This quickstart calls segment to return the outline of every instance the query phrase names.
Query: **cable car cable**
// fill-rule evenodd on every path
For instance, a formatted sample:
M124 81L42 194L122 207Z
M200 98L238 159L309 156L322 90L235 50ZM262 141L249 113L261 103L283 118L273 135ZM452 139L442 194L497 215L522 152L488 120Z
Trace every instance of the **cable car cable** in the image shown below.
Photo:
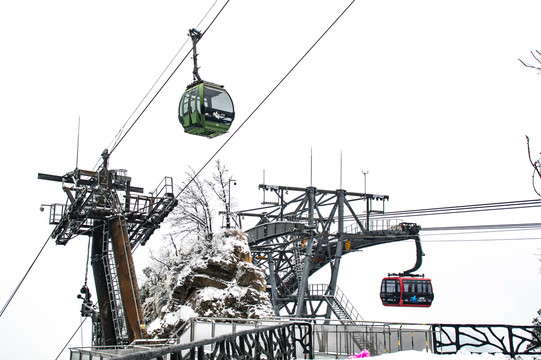
M283 82L304 59L319 42L328 32L353 4L357 0L353 0L349 4L332 23L316 41L305 53L258 105L225 142L219 148L179 193L176 197L178 197L187 187L206 167L233 137L266 101ZM180 63L173 71L156 93L123 135L119 139L108 154L112 154L148 108L185 60L189 54L188 52ZM41 254L51 237L50 234L34 260L0 312L1 317L35 263ZM209 25L201 34L201 39L210 28L231 0L227 0L218 13L214 18ZM73 338L84 322L84 320L72 336L69 341ZM123 129L132 115L131 115L123 126L120 131ZM148 96L148 92L141 102ZM140 105L138 105L134 111L135 112ZM61 352L66 348L64 347Z
M188 56L189 56L190 52L188 52L181 61L172 72L162 85L157 91L155 95L151 98L148 104L143 108L141 112L138 116L122 136L115 144L110 151L109 154L112 154L114 151L139 120L158 95L176 72L184 62ZM201 34L201 39L214 23L218 17L226 7L230 0L227 0L220 10L207 27Z
M109 154L110 154L117 148L121 141L125 138L127 134L133 127L163 88L186 59L188 57L189 53L186 55L161 87L141 113L120 139L118 140ZM51 238L50 234L38 254L26 272L21 280L0 311L0 318L4 313L4 312L15 295L28 275L28 274L38 259L47 244ZM203 33L202 33L201 37L204 35L216 20L230 0L227 0L220 10ZM120 131L125 127L128 121L148 95L148 93L143 98L132 114L123 126ZM218 0L216 0L209 10L201 20L199 23L201 23L212 9ZM149 91L149 93L164 73L162 72L154 84ZM186 41L177 53L180 52L186 43ZM170 63L169 63L164 71L169 67ZM88 272L88 263L87 265L87 274ZM94 168L96 168L95 164Z
M0 317L1 317L10 303L17 292L29 273L43 251L45 247L51 238L50 234L47 239L43 245L35 258L31 264L21 280L18 284L15 289L10 296L5 304L2 308L0 312Z
M149 96L150 92L155 88L158 82L164 75L167 70L178 56L179 54L184 48L188 42L186 39L185 41L161 73L145 95L141 100L132 113L128 118L119 131L109 146L110 147L112 143L116 144L119 138L128 122L133 116L140 107L145 99ZM215 1L211 6L207 12L200 21L197 26L198 28L204 20L212 10L216 4L218 0ZM184 61L185 59L181 60Z
M166 71L171 65L175 59L185 46L189 40L186 40L161 73L145 95L119 130L112 141L109 144L108 148L113 144L112 148L115 149L125 136L131 129L139 119L146 110L150 104L155 98L157 94L151 99L149 104L143 109L141 114L137 118L127 131L122 137L120 136L123 132L126 126L129 121L133 116L158 82L163 76ZM207 12L200 21L197 26L199 27L204 20L213 9L218 0L215 0ZM181 61L180 63L166 81L167 83L173 75L183 63L189 54L189 52ZM211 23L211 26L225 6L230 1L228 0L214 19ZM98 167L98 165L102 160L98 159L93 168L95 171ZM165 85L165 82L162 87L158 90L158 94ZM206 32L210 28L210 24L205 31Z
M534 230L541 229L541 223L520 223L518 224L502 224L480 225L473 225L453 226L433 227L421 228L421 231L437 231L460 230L485 230L500 231L504 229L511 229L505 231L515 231Z
M391 212L386 212L383 214L375 214L371 215L371 219L378 220L383 220L398 216L405 217L441 215L487 211L502 210L515 210L526 209L534 207L541 207L541 200L534 199L530 200L524 200L507 202L489 203L480 204L462 205L446 207L404 210ZM349 220L354 219L354 215L348 215L343 218ZM363 214L356 214L357 218Z
M492 238L482 239L454 239L456 240L449 239L429 239L423 238L422 242L488 242L492 241L496 242L505 241L530 241L541 240L541 237L524 237L520 238L502 238L496 239ZM387 239L386 235L376 235L371 237L374 239ZM410 241L415 239L405 239L399 241Z
M139 115L130 126L126 132L119 138L120 134L138 109L151 91L156 85L167 69L178 55L187 42L187 40L181 47L177 53L163 71L149 90L136 107L131 115L130 115L113 140L115 143L108 155L110 155L115 150L134 126L172 77L188 56L190 52L188 52L157 92L143 109ZM9 304L22 284L48 242L51 238L50 234L45 243L16 288L0 312L0 317L2 315ZM201 38L207 32L228 4L230 0L227 0L215 17L203 32L202 31ZM198 24L198 26L203 22L217 2L219 0L216 0ZM84 320L57 357L57 359L71 340L79 330L84 322ZM85 275L85 285L87 281L88 265L88 258ZM93 167L96 168L97 164Z
M541 199L534 199L530 200L523 200L503 202L462 205L443 207L439 207L418 209L402 210L390 212L386 212L382 214L372 214L370 219L382 220L398 216L410 217L417 216L443 215L448 214L464 213L485 211L502 210L517 210L535 207L541 207ZM352 215L347 215L343 217L346 220L350 220L356 218ZM355 216L359 217L363 214L356 214Z
M449 213L470 212L479 211L502 210L520 209L524 208L537 207L541 206L541 199L534 199L530 200L524 200L504 202L463 205L420 209L407 210L388 212L383 215L374 215L374 217L381 217L401 215L413 216L428 215L436 215Z
M81 328L85 321L86 321L87 317L85 317L81 322L77 329L75 331L71 336L59 353L55 359L56 360L58 360L61 355L74 337Z
M489 234L507 232L515 232L536 231L541 230L537 228L533 228L519 229L521 228L513 229L508 229L504 228L500 229L495 228L494 230L467 231L462 231L445 233L429 234L423 235L423 239L442 236L461 235L459 236L470 235Z
M187 183L176 196L178 198L191 183L208 165L229 142L238 132L246 123L251 118L276 90L289 76L311 51L330 30L337 22L347 11L353 4L357 0L352 0L349 4L338 16L331 24L323 33L282 78L263 99L248 116L230 136L224 142L193 177Z

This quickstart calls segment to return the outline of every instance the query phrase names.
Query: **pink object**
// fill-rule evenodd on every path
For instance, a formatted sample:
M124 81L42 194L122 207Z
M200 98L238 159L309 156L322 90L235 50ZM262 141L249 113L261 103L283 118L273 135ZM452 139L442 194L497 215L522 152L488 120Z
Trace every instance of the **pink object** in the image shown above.
M358 354L349 356L349 359L365 358L370 357L370 354L368 350L364 349Z

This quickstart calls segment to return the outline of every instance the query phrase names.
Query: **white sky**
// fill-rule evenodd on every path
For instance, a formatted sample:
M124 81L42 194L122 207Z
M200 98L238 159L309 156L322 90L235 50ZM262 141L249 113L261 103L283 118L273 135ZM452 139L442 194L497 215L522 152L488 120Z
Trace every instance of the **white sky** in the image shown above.
M310 185L310 148L314 157L313 186L324 189L340 188L339 159L343 153L343 189L363 192L362 170L368 170L367 192L390 195L388 211L537 198L531 186L531 167L527 159L525 135L529 134L535 155L541 152L541 126L539 104L541 77L516 59L532 61L529 51L541 48L539 43L541 2L536 1L357 1L322 41L218 155L238 181L232 192L241 210L257 206L262 196L257 189L265 171L268 184L304 187ZM129 116L185 40L188 29L196 26L214 1L84 1L10 1L0 4L0 99L3 206L0 211L3 227L0 256L0 306L4 304L52 230L40 205L66 201L59 183L37 181L37 172L61 175L75 168L77 120L81 116L79 168L92 169ZM408 268L414 261L414 243L392 244L344 257L338 284L366 320L529 324L541 305L537 256L541 240L520 241L437 243L427 236L423 247L426 254L421 270L434 280L436 298L431 309L387 309L379 303L378 289L382 276ZM225 85L235 101L236 112L235 130L350 1L296 0L232 0L198 46L201 77ZM61 247L49 244L0 321L0 354L20 358L54 358L79 324L80 300L75 298L84 280L87 239L80 237ZM128 169L134 185L151 192L166 174L180 182L188 166L199 169L227 137L210 140L184 134L177 118L178 100L191 78L192 63L190 57L113 154L110 167ZM403 219L429 226L539 222L539 209L526 211L465 216ZM539 231L522 234L496 233L487 238L540 238ZM79 333L70 346L81 345ZM88 346L89 330L85 328L84 344ZM135 259L144 263L144 250ZM211 15L225 2L220 0ZM198 28L207 27L210 17Z

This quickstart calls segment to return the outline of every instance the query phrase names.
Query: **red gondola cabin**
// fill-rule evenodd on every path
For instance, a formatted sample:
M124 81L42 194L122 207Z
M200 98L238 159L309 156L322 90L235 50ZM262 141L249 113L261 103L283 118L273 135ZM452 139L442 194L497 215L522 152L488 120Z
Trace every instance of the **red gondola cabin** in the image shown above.
M382 279L380 297L384 306L424 307L430 307L434 297L432 285L430 279L421 277L403 276L390 276Z

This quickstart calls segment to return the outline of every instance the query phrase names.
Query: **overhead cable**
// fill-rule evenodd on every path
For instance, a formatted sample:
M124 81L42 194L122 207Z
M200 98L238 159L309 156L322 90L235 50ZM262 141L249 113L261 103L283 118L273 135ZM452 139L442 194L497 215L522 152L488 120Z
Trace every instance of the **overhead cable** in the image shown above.
M501 210L518 209L534 207L541 207L541 199L534 199L532 200L526 200L502 202L464 205L454 206L419 209L385 212L385 214L372 216L375 218L398 216L417 216L436 215L454 213L475 212L482 211Z
M43 251L45 247L51 238L51 234L49 236L43 245L33 261L20 281L13 292L12 293L5 304L2 308L0 312L0 317L1 317L10 303L17 292L29 273Z
M85 317L80 323L80 324L78 327L71 336L59 353L55 359L56 360L58 360L61 355L69 344L73 338L81 328L88 317Z
M369 216L371 220L382 220L396 218L418 217L422 216L445 215L456 214L502 210L516 210L541 207L541 199L533 199L531 200L526 200L503 202L463 205L444 207L440 207L419 209L415 209L396 211L386 211L383 213L373 213ZM364 215L362 214L356 214L355 216L351 215L346 215L343 219L350 220Z
M27 270L23 277L2 308L0 312L0 317L1 317L17 292L29 273L32 268L38 259L45 247L51 238L51 234L49 236L33 261ZM184 61L189 54L189 52L183 59L166 81L142 111L141 113L134 122L119 140L115 144L109 155L111 154L125 137L142 115L166 84L171 78L176 71ZM202 32L202 36L206 33L221 13L230 0L227 0L226 2L203 33ZM205 15L199 24L201 23L215 5L217 1L216 0L209 10ZM129 120L133 116L133 112L119 132L121 133L123 129ZM148 95L147 93L141 102L134 111L134 113ZM151 89L153 88L161 76L163 76L163 72L156 82ZM87 264L87 272L88 270L88 262ZM171 65L169 64L166 69ZM179 51L181 51L182 47ZM178 55L178 51L176 56Z
M451 226L431 227L422 227L420 231L438 231L461 230L491 230L495 229L500 230L504 229L521 230L530 230L541 229L541 223L523 223L521 224L501 224L479 225Z
M221 151L246 123L251 118L276 90L289 76L306 57L312 50L337 22L347 11L353 4L357 0L352 0L349 4L338 16L324 32L290 69L262 100L248 116L232 134L224 142L208 160L194 176L190 179L177 195L178 198L196 177L197 178L206 167Z
M138 116L124 133L118 140L112 148L109 154L112 154L114 151L139 120L163 89L183 63L191 52L191 48L190 50L184 57L161 86L150 100L147 105L143 108ZM214 23L218 17L226 7L230 0L227 0L226 2L207 27L201 34L201 39ZM164 74L162 73L158 79ZM144 96L146 98L148 94Z

